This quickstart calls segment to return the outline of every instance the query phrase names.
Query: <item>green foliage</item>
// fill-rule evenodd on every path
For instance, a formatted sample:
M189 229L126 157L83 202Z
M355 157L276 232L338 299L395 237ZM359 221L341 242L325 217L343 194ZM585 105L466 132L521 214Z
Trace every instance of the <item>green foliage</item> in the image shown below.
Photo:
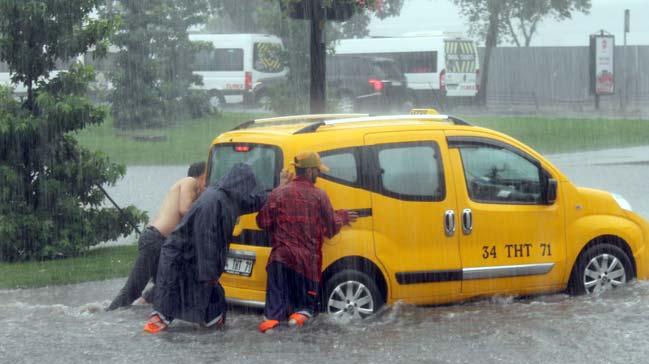
M92 153L81 147L69 133L87 126L100 124L106 116L106 109L93 105L85 96L88 84L93 78L92 69L79 64L49 80L47 76L54 67L54 60L65 62L99 43L111 28L111 21L92 21L86 17L99 0L47 0L43 1L0 1L0 60L9 64L14 79L25 83L29 91L27 100L22 104L16 101L7 89L0 90L0 237L0 261L10 261L36 259L75 255L100 242L128 234L133 230L128 223L140 223L147 217L133 207L128 207L123 216L115 210L101 207L104 198L98 186L115 183L125 172L124 167L112 163L100 153Z
M495 43L508 39L520 46L522 44L529 46L538 26L542 19L550 16L558 20L570 19L572 13L577 12L587 13L591 6L591 0L453 0L455 4L459 6L463 15L467 18L470 28L470 32L483 38L488 34L490 19L497 19L495 25L498 36Z
M201 77L192 73L192 67L194 56L201 46L193 43L188 39L187 28L204 23L210 7L210 0L120 0L107 13L113 12L121 17L120 29L112 38L112 43L119 49L115 64L109 76L115 88L112 95L112 111L116 126L122 128L158 127L171 124L178 118L184 117L188 113L187 103L193 104L199 99L191 94L190 86L202 84ZM200 107L192 110L195 115L203 111L208 111L207 107ZM185 101L189 97L193 97L191 101Z

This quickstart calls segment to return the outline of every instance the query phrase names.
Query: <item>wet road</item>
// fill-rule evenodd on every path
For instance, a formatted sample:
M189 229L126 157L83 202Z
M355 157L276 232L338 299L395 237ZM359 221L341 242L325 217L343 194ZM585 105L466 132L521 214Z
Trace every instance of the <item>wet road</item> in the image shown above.
M79 363L94 362L133 363L219 362L230 363L361 363L380 362L403 363L645 363L649 355L649 282L635 282L620 290L597 297L570 297L563 294L548 295L524 300L500 297L441 307L419 307L397 304L385 308L371 320L345 325L336 323L327 315L319 315L311 325L299 330L282 330L270 336L257 333L255 329L261 317L258 311L230 310L226 330L221 332L203 331L177 321L169 332L156 336L142 334L142 327L151 306L141 306L110 312L102 311L125 280L114 280L26 290L0 290L0 363ZM649 218L649 147L642 147L563 155L549 156L577 185L606 189L625 196L639 213ZM110 192L117 201L131 203L155 213L162 194L174 180L183 176L187 169L183 167L131 167L125 181Z

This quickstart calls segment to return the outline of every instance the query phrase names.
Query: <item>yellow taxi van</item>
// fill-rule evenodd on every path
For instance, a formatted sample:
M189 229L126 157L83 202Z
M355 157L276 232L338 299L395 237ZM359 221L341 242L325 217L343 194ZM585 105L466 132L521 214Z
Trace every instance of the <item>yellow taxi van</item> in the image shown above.
M271 190L278 184L280 171L289 168L296 153L307 150L317 151L330 170L320 175L316 185L326 191L335 209L356 210L359 219L323 245L323 269L321 283L321 310L345 319L364 318L382 306L399 300L414 304L440 304L493 294L524 295L564 291L576 294L599 293L622 285L634 278L645 279L649 276L649 223L634 212L622 197L603 191L575 186L549 161L528 146L502 133L472 125L458 118L424 110L410 115L394 116L372 116L355 114L298 115L249 121L215 138L210 149L208 172L209 183L215 182L236 162L251 164L261 189ZM266 264L271 249L268 235L256 226L254 213L241 217L235 229L222 281L229 303L263 307L266 287Z

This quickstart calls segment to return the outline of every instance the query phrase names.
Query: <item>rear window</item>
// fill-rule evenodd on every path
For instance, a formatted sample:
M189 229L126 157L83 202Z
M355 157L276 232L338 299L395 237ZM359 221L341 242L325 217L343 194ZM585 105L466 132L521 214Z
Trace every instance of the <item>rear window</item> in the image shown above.
M215 145L212 149L210 157L210 168L208 180L208 185L213 185L222 177L237 163L244 163L251 166L255 175L259 189L270 190L275 187L279 174L279 170L282 164L281 155L279 148L272 146L256 144L240 144L221 144Z
M200 51L196 56L194 64L194 71L243 71L244 67L243 53L243 49L235 48L219 48L221 49L205 50Z
M377 64L382 70L384 74L384 77L390 79L399 79L403 78L403 76L400 70L397 65L391 62L385 61L380 61L382 62L377 62Z
M253 68L259 72L272 73L281 72L284 68L282 61L281 54L282 49L280 45L275 43L254 43L253 62Z

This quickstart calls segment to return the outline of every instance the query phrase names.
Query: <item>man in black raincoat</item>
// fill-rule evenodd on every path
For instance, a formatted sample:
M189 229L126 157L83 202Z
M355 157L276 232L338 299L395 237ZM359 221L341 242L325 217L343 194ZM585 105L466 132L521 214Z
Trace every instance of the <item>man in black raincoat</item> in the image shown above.
M176 318L200 324L207 327L219 327L224 324L226 305L223 289L218 280L223 272L227 257L228 247L237 218L241 215L257 211L266 200L267 191L255 192L256 182L251 166L240 163L235 165L216 184L207 188L195 202L162 246L157 276L153 312L144 328L146 332L155 333L166 329L170 322ZM287 178L283 175L280 180Z

